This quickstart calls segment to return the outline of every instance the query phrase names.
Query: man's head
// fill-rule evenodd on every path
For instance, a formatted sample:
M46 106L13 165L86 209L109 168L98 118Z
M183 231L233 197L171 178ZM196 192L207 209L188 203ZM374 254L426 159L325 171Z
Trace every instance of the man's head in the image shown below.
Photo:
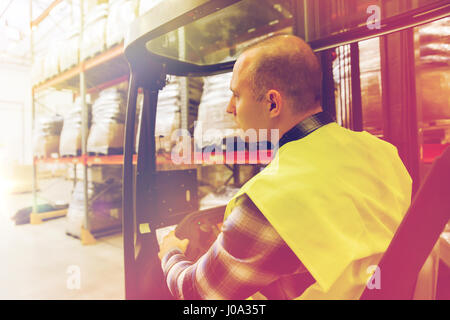
M320 101L321 97L321 67L312 49L300 38L290 35L283 35L269 38L248 48L239 56L234 67L230 88L234 92L227 108L227 112L235 115L236 121L243 130L254 129L279 129L282 135L293 126L308 116L321 111Z

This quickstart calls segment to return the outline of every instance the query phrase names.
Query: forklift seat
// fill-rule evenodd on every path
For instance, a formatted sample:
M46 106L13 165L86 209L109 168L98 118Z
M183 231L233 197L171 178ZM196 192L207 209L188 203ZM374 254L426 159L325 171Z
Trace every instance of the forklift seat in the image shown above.
M367 286L359 299L363 300L395 300L426 299L418 290L424 290L430 293L429 298L433 298L437 279L436 258L440 258L436 254L436 244L450 217L450 146L434 162L429 173L414 198L411 205L396 232L390 244L378 265L379 269L380 283L379 288L371 288ZM432 286L420 283L426 277L433 282Z

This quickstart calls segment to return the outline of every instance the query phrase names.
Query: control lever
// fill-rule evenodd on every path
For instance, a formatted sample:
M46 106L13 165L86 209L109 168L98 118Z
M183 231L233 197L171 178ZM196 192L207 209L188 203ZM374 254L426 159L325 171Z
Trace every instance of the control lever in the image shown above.
M193 261L195 261L206 252L215 240L220 232L218 225L223 221L226 205L193 212L184 217L180 223L176 226L175 233L176 237L180 239L189 239L189 244L185 253L186 257Z

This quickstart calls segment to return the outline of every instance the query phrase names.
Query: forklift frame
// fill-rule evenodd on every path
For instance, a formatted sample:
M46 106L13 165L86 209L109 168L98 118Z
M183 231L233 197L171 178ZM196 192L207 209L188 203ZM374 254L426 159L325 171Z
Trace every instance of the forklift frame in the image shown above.
M148 51L145 45L151 40L244 0L165 0L135 21L130 27L125 39L125 56L128 61L131 73L129 83L128 102L126 118L123 175L123 227L125 282L126 299L173 299L166 285L157 254L159 250L156 234L156 228L179 223L188 213L198 209L194 205L188 206L187 210L174 215L168 215L160 211L157 206L159 185L170 178L157 172L155 149L155 127L158 92L166 85L166 75L185 76L208 76L232 71L235 61L206 65L199 65L156 54ZM450 6L446 1L436 1L430 4L381 20L381 28L369 30L366 26L357 27L344 32L308 42L315 51L326 53L328 49L405 29L436 20L449 14ZM293 33L302 37L305 33L301 24L305 15L307 1L287 0L293 9ZM133 168L133 157L135 142L136 108L138 92L141 88L144 97L140 129L139 148L137 154L137 168ZM189 185L193 175L180 173L179 177ZM195 182L190 186L195 193ZM359 115L357 122L363 121ZM334 106L327 106L331 111Z

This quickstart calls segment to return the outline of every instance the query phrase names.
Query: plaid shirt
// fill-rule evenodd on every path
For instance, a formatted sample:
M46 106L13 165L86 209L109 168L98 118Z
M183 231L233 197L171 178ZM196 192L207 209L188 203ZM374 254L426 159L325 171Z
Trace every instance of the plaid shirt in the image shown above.
M291 299L297 297L315 281L297 257L260 211L247 196L243 195L238 200L236 205L224 223L221 232L216 240L206 253L195 262L189 261L183 253L176 248L169 252L162 258L162 266L170 292L178 299L196 300L201 299L221 299L232 300L245 299L258 292L270 299ZM284 135L280 140L279 145L301 138L333 120L324 113L319 113L304 120Z

